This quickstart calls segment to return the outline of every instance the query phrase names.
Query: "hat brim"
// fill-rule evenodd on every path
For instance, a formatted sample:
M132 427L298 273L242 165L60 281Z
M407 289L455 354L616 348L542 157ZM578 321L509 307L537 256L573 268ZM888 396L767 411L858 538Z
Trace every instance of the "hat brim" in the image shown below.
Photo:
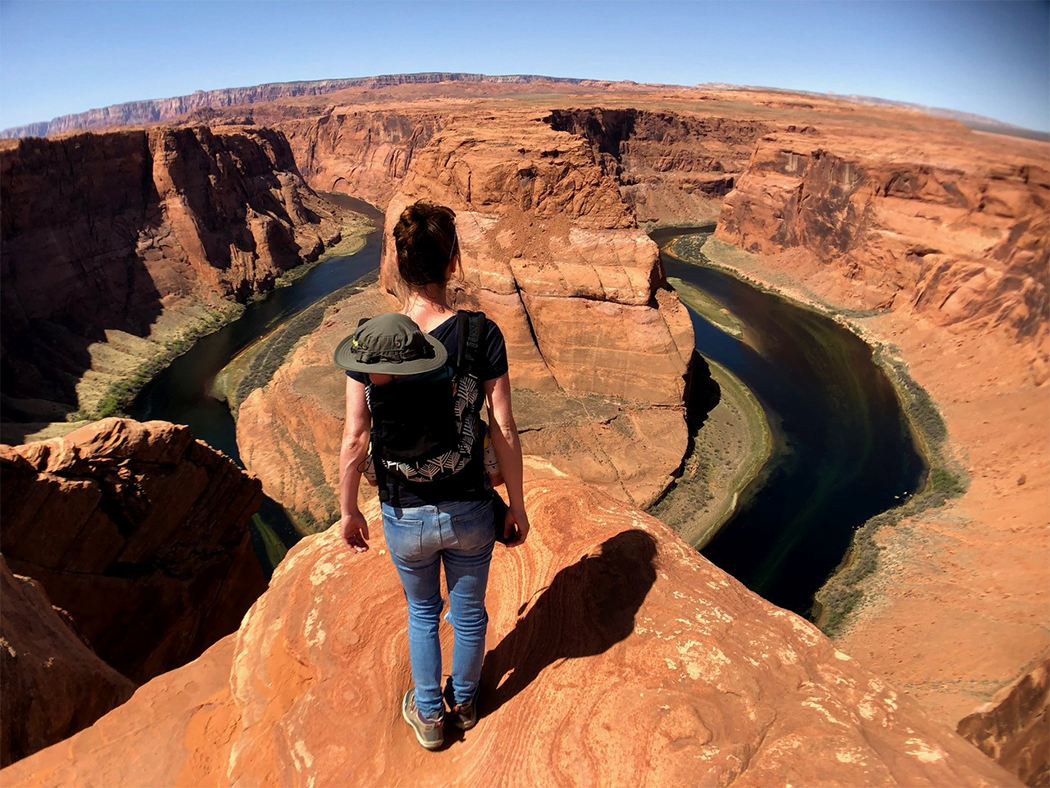
M440 368L445 365L448 355L446 348L441 341L424 332L423 336L434 351L434 357L401 362L383 361L371 363L364 363L354 358L352 352L353 335L348 336L341 341L335 350L333 358L335 364L345 370L366 373L400 375L406 376L426 373Z

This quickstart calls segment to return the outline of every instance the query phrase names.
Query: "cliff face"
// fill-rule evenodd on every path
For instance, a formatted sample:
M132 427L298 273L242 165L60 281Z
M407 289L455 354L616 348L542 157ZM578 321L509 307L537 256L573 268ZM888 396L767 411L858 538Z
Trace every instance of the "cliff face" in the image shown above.
M75 409L78 382L92 365L90 344L107 342L109 330L147 337L165 315L191 299L214 303L225 297L242 301L253 293L270 289L280 273L318 255L326 242L339 238L340 216L302 183L286 141L277 132L261 129L215 130L196 128L80 135L57 140L23 140L0 148L0 186L6 198L0 226L3 392L9 403L33 410L33 400L46 400Z
M530 465L525 497L534 528L524 549L496 548L488 594L490 622L478 726L432 754L420 749L398 713L399 698L411 681L404 632L403 593L385 552L377 506L366 508L372 527L371 551L353 556L332 532L306 538L277 569L270 588L251 609L235 638L221 641L196 662L156 680L90 730L4 770L6 785L108 784L279 785L343 785L426 784L438 768L447 785L1018 785L1017 781L956 735L926 717L916 703L868 673L802 619L768 605L710 564L651 517L539 465Z
M988 704L959 722L958 732L1029 786L1050 787L1050 659L1044 659L1010 687L1005 688Z
M734 187L736 180L745 169L757 140L771 128L767 123L733 118L703 117L637 109L555 109L545 120L552 128L581 136L591 143L596 158L604 170L618 179L621 192L639 222L663 222L690 221L697 224L715 220L720 210L722 198Z
M129 102L58 117L52 120L1 130L0 138L42 137L76 131L133 125L141 125L174 119L185 114L201 110L243 106L302 96L318 96L350 88L373 90L402 85L431 85L444 82L467 83L480 82L504 85L516 84L525 85L540 82L574 85L589 82L585 80L529 75L488 76L479 74L447 72L383 75L371 77L262 84L248 87L201 91L177 97Z
M386 205L398 183L406 174L417 150L426 145L447 120L443 113L431 111L340 111L329 108L320 117L300 119L275 119L275 125L287 138L304 179L315 189L346 193L381 206Z
M779 258L792 271L828 268L828 275L848 280L860 305L910 309L943 325L1006 329L1032 349L1046 335L1048 302L1046 272L1050 255L1050 235L1045 218L1050 202L1050 171L1033 142L1028 156L1020 144L1010 149L991 145L978 137L968 143L964 156L937 138L919 149L909 147L909 138L864 140L839 134L778 133L760 142L745 173L727 196L716 236L747 250Z
M76 633L64 612L53 608L40 585L30 578L14 575L0 555L0 593L3 599L0 615L0 717L3 723L0 739L0 766L4 766L75 734L130 697L135 684L104 663Z
M235 630L244 612L265 587L265 579L252 549L246 523L262 501L260 484L240 471L230 460L193 439L187 427L108 418L56 440L13 447L1 446L3 527L0 537L3 555L14 572L31 577L43 587L52 602L69 613L79 631L106 663L132 680L141 682L193 659L220 637Z
M404 206L421 198L449 205L456 211L463 263L456 305L482 309L500 326L506 338L519 427L527 450L538 453L620 498L643 506L652 503L666 488L684 453L687 439L682 399L693 339L688 314L663 282L656 247L636 226L613 178L602 172L587 141L556 131L528 116L506 114L479 141L465 124L441 132L416 153L387 210L386 239ZM238 414L238 440L245 465L261 478L269 494L321 526L336 520L337 459L342 426L345 381L330 359L335 343L355 330L357 318L396 308L394 301L363 295L334 309L320 330L305 339L269 383L242 402ZM380 281L392 292L393 245L387 244Z
M552 130L525 115L504 118L480 139L464 124L444 131L415 156L415 162L388 207L385 234L388 239L403 207L421 198L447 205L457 212L457 229L463 249L463 302L479 304L503 328L515 377L527 387L541 389L553 386L570 393L592 393L669 406L681 405L686 367L693 348L688 314L664 283L655 244L639 230L613 179L601 171L586 140ZM395 291L396 267L393 244L386 244L380 283L389 291Z

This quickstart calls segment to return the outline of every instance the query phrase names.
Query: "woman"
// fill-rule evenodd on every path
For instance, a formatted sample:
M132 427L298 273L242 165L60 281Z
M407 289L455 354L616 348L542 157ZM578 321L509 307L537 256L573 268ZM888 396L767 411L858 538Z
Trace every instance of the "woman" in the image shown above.
M403 715L423 747L436 750L443 742L444 705L440 683L442 664L438 632L441 609L440 568L444 565L449 596L449 620L455 632L450 685L446 690L453 724L465 730L476 723L476 696L484 655L487 620L484 599L494 540L492 498L480 456L441 486L387 479L387 485L399 484L391 502L381 504L385 538L408 600L409 649L414 685L403 698ZM419 201L405 209L394 229L398 270L403 288L401 313L445 346L450 364L455 364L459 340L456 313L448 301L448 283L460 261L453 210ZM489 320L476 372L483 385L492 441L510 499L504 528L511 547L524 543L530 527L523 503L521 450L513 414L505 342L497 324ZM348 371L346 423L340 459L341 535L351 551L367 551L368 525L357 504L362 464L369 444L370 414L365 396L367 375ZM435 499L434 486L442 497Z

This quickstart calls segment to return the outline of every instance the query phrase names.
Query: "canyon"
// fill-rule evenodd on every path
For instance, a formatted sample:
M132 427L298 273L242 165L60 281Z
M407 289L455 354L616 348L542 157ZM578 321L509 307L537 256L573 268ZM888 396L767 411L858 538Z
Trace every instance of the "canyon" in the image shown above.
M17 446L0 446L4 526L0 534L5 589L2 632L4 741L3 764L73 734L125 700L141 683L193 660L218 639L235 630L245 612L267 585L251 545L246 523L262 502L261 484L198 440L184 426L110 418L77 430L63 438Z
M0 187L6 197L2 220L2 341L0 347L6 440L16 443L35 429L17 425L59 422L79 412L97 415L111 390L169 348L228 318L236 303L271 289L282 272L318 257L326 246L338 241L351 217L317 197L299 176L289 147L280 134L264 129L215 130L199 128L81 134L52 140L30 139L0 143Z
M393 699L409 679L400 585L385 553L376 501L365 510L373 525L370 551L352 555L333 530L303 539L277 569L269 589L249 611L237 635L223 639L192 664L154 680L95 727L3 770L6 785L339 785L432 784L435 767L446 785L760 785L779 784L1020 786L1016 779L842 652L810 624L759 599L697 554L657 520L531 458L524 497L534 525L527 550L496 550L487 603L491 617L479 725L436 754L425 752L405 732ZM624 736L624 720L631 720L632 736Z
M289 196L335 227L340 219L311 190L350 192L386 207L387 234L402 206L422 196L454 207L465 260L458 302L492 314L507 335L523 444L577 481L536 460L529 494L537 513L535 553L502 555L506 584L494 589L493 663L512 665L513 646L562 629L546 620L555 605L535 588L570 595L581 579L617 573L599 562L606 551L647 577L634 556L654 550L652 589L642 598L616 586L605 589L623 608L604 623L620 634L615 644L595 654L602 633L557 646L575 659L521 668L533 683L492 711L491 721L534 725L543 758L503 757L491 763L507 784L572 775L560 736L593 753L607 753L582 695L565 722L534 713L567 693L587 693L592 668L633 679L640 692L706 676L663 708L619 692L609 714L651 717L654 736L621 756L588 755L592 782L691 782L701 767L712 784L804 781L862 784L1011 784L944 733L1038 665L1046 652L1048 458L1047 214L1050 196L1046 143L982 134L913 112L782 93L585 84L498 85L356 85L323 96L294 96L194 115L176 127L22 142L23 146L122 145L121 138L268 139L292 184ZM744 277L837 317L894 360L931 396L948 429L944 459L966 488L946 503L876 532L877 568L858 584L864 595L835 637L835 646L899 689L883 691L806 623L754 599L641 513L671 483L685 448L683 398L693 340L684 309L664 283L656 251L640 227L715 219L719 262ZM398 634L371 631L398 594L386 576L384 590L354 597L355 570L331 533L303 540L234 638L222 639L196 662L151 682L99 726L4 771L19 784L170 782L174 773L190 781L289 782L296 773L330 784L381 780L394 763L414 763L384 692L347 679L348 665L379 661L392 688L408 674ZM271 496L323 526L332 520L342 405L340 375L330 366L331 348L364 316L392 305L388 257L377 286L327 309L320 329L301 339L274 376L240 403L237 432L246 464ZM1010 739L1018 729L1039 750L1041 701L1024 704L996 697L998 742L987 750L1021 773ZM135 717L162 710L169 739L189 744L164 750L153 764L120 762L111 741L150 750ZM797 699L820 719L769 727L760 719L781 694L809 689L823 698ZM385 743L359 773L338 772L340 740L367 730ZM788 688L762 682L796 664L781 655L774 671L750 647L761 640L803 654L806 676ZM364 704L372 724L349 729L329 696ZM277 590L302 599L300 614L275 635ZM256 287L197 274L225 296ZM476 755L497 753L495 734L479 727ZM291 223L324 246L325 222ZM915 741L887 719L898 704ZM289 642L310 659L290 665L283 649ZM692 629L651 637L684 617ZM654 672L666 659L676 664L669 679ZM326 637L339 640L345 653L321 649ZM725 690L742 709L722 712ZM263 669L272 684L244 680ZM833 752L836 764L806 772ZM4 147L4 173L16 158ZM352 596L359 609L334 606ZM265 264L260 282L281 266ZM31 397L14 391L4 405ZM481 771L456 778L473 785Z

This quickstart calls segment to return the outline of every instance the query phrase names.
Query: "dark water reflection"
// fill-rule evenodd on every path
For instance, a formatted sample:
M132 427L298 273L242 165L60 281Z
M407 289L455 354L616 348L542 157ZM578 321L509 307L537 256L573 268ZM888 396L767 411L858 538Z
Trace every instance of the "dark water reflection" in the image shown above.
M329 294L361 278L378 267L382 243L381 232L375 231L368 236L364 247L354 255L332 257L321 262L288 286L276 289L257 302L248 305L239 318L221 329L198 340L189 351L177 358L142 390L130 408L130 415L139 420L158 419L189 426L194 436L226 454L243 467L236 442L235 422L226 404L210 394L215 377L238 353L282 323ZM274 532L287 547L301 537L281 507L267 498L260 513L264 525ZM342 195L325 195L327 199L364 215L382 228L383 213L367 202ZM257 554L262 549L255 532Z
M843 559L855 529L872 516L894 506L921 487L926 471L890 382L873 361L871 348L855 335L825 317L758 290L716 270L679 262L664 253L662 258L667 274L696 286L721 303L743 322L750 345L731 337L691 311L698 352L730 369L754 394L766 412L774 435L773 455L766 469L744 494L739 510L702 552L706 557L773 603L804 615L810 614L814 594ZM711 228L668 228L650 234L661 247L680 235L710 232Z

